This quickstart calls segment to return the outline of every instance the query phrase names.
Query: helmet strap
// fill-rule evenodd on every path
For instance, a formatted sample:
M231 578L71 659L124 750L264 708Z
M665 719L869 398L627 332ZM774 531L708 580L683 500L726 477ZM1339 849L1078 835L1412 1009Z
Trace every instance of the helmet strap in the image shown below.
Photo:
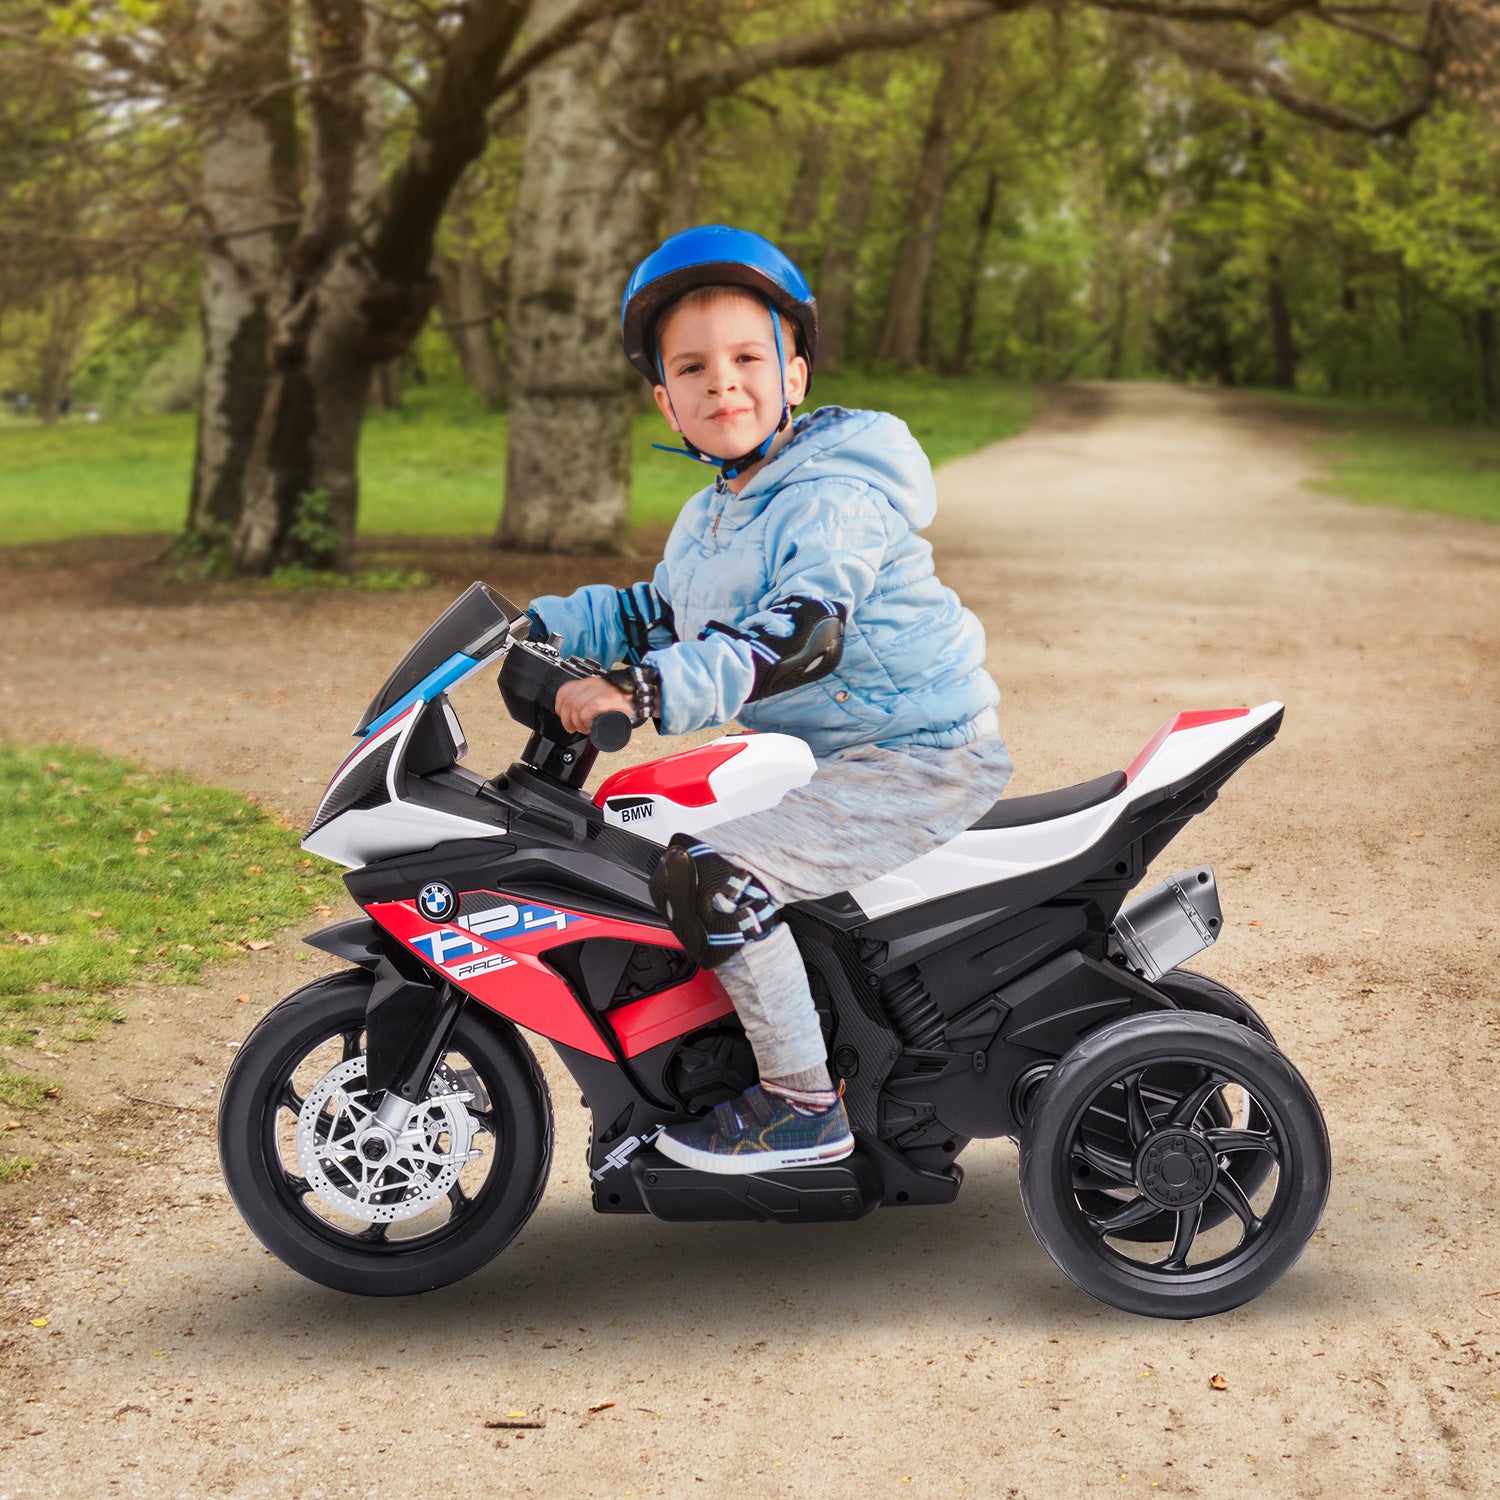
M766 304L771 317L775 345L777 353L782 402L781 412L777 425L760 444L735 458L724 458L706 453L695 445L683 434L666 381L659 345L655 353L659 380L667 395L668 405L683 441L683 448L653 442L652 447L660 451L678 454L702 463L718 466L722 480L732 480L752 464L764 458L775 439L789 424L791 415L787 398L785 357L779 317L774 304L766 297Z

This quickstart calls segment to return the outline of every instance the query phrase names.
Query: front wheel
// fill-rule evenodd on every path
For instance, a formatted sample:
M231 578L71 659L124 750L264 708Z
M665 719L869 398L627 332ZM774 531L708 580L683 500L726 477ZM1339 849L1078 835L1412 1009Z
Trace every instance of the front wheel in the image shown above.
M547 1087L534 1059L508 1025L471 1006L463 1009L420 1105L392 1148L367 1134L373 1111L366 1082L364 1024L372 977L362 970L321 978L285 999L263 1018L240 1049L226 1078L219 1110L219 1158L232 1199L261 1243L294 1271L333 1289L367 1295L403 1295L435 1289L468 1276L501 1251L523 1227L541 1197L551 1163L552 1113Z
M1088 1294L1125 1311L1156 1317L1191 1318L1223 1312L1250 1300L1279 1279L1299 1257L1320 1222L1330 1183L1330 1152L1322 1115L1304 1079L1273 1045L1243 1025L1215 1016L1157 1013L1108 1024L1075 1045L1040 1086L1022 1138L1020 1186L1027 1217L1039 1241L1066 1275ZM1233 1164L1254 1155L1271 1164L1247 1193ZM1131 1235L1149 1225L1153 1232L1148 1242ZM1242 1124L1224 1126L1225 1113Z

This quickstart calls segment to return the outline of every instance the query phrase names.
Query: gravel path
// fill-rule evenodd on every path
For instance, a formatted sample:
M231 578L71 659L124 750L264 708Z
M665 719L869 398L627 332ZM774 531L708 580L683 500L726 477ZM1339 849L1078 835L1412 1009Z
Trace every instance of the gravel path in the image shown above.
M1251 1306L1205 1323L1148 1323L1089 1302L1056 1272L1025 1226L1008 1143L971 1146L964 1192L951 1208L884 1212L853 1226L686 1226L592 1215L576 1087L545 1057L558 1114L558 1153L542 1207L512 1249L470 1281L419 1300L363 1303L305 1283L261 1252L226 1199L212 1147L213 1104L233 1045L271 1002L327 965L289 935L198 989L131 991L128 1023L98 1046L35 1059L63 1085L63 1103L6 1141L43 1164L31 1181L1 1191L0 1497L516 1494L543 1496L884 1495L1484 1495L1500 1480L1500 1204L1488 1114L1497 1040L1495 856L1500 825L1500 531L1457 520L1351 507L1299 487L1315 467L1297 414L1223 394L1152 386L1065 389L1028 434L947 467L935 539L942 575L986 621L1021 795L1122 766L1173 711L1284 699L1286 728L1165 855L1160 870L1216 864L1227 930L1197 965L1258 1005L1325 1107L1335 1156L1335 1185L1322 1231L1291 1274ZM627 580L639 566L433 551L445 588L397 596L272 597L220 589L158 590L136 542L64 566L44 552L1 558L0 704L9 734L93 743L244 789L303 823L369 692L471 568L517 598L595 576ZM461 706L477 760L504 763L520 745L495 703L474 688ZM527 1431L486 1426L517 1410L546 1424Z

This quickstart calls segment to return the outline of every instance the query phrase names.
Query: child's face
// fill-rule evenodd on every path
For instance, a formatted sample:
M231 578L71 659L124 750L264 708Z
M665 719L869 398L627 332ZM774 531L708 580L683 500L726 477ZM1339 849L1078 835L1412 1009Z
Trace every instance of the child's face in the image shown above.
M749 295L726 295L669 310L657 333L665 383L654 388L655 400L670 426L706 453L729 458L752 450L775 430L782 410L782 386L771 314L765 303ZM784 334L786 402L795 409L805 395L809 376L805 359L796 354Z

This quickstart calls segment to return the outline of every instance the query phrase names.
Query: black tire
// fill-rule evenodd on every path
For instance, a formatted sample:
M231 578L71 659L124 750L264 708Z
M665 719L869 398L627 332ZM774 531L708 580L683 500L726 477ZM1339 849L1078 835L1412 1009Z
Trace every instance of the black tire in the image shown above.
M359 969L320 979L282 1001L261 1020L239 1050L224 1083L218 1118L220 1162L231 1197L260 1242L294 1271L335 1290L371 1296L403 1296L451 1284L474 1272L505 1248L530 1217L540 1199L550 1167L553 1131L549 1092L535 1060L508 1023L471 1004L462 1011L437 1072L475 1094L471 1103L447 1106L467 1111L473 1133L470 1148L480 1152L418 1218L399 1218L402 1188L375 1195L373 1201L394 1207L394 1222L373 1223L334 1208L336 1194L313 1189L295 1147L295 1124L313 1080L363 1054L364 1017L373 977ZM358 1071L343 1086L357 1095ZM312 1130L323 1118L314 1111Z
M1268 1025L1255 1009L1235 991L1217 981L1195 972L1178 968L1170 971L1154 982L1154 987L1169 996L1180 1010L1220 1016L1246 1026L1274 1044L1274 1038Z
M1175 969L1155 981L1155 988L1168 995L1179 1010L1219 1016L1242 1025L1275 1044L1269 1027L1249 1003L1232 990L1217 981L1191 971ZM1273 1164L1264 1152L1254 1151L1221 1156L1220 1167L1232 1173L1246 1197L1253 1198L1270 1174ZM1153 1243L1173 1234L1170 1213L1126 1231L1120 1237L1137 1243ZM1235 1122L1220 1098L1209 1101L1220 1128L1238 1124L1250 1130L1265 1130L1265 1118L1253 1104L1247 1107L1244 1119ZM1181 1094L1203 1077L1202 1071L1179 1071L1172 1077L1158 1077L1162 1085ZM1232 1210L1217 1200L1206 1205L1202 1229L1206 1231L1226 1221Z
M1034 1233L1057 1265L1081 1289L1111 1306L1150 1317L1194 1318L1226 1311L1258 1296L1294 1264L1319 1224L1330 1186L1330 1151L1323 1117L1304 1079L1273 1045L1243 1025L1216 1016L1159 1013L1116 1021L1085 1038L1068 1052L1038 1090L1021 1142L1021 1198ZM1266 1122L1263 1131L1226 1131L1204 1106L1227 1089L1242 1090ZM1243 1194L1222 1160L1252 1149L1272 1156L1272 1169L1254 1195ZM1095 1130L1103 1113L1114 1130L1111 1096L1126 1099L1131 1156L1109 1149L1114 1139ZM1167 1220L1172 1236L1143 1245L1118 1231ZM1217 1200L1228 1212L1216 1228L1200 1210ZM1146 1102L1176 1093L1170 1109Z

